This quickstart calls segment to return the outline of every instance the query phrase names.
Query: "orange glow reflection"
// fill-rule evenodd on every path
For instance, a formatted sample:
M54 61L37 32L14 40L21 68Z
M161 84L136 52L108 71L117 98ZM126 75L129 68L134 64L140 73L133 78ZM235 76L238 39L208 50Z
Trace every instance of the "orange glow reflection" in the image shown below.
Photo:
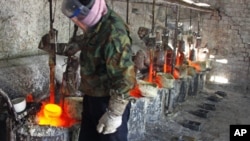
M139 89L139 85L137 84L134 88L130 90L130 96L137 98L138 98L142 97L141 93Z
M189 66L191 66L195 68L196 72L200 72L201 71L201 67L200 64L193 62L189 60L188 61Z
M163 85L161 82L163 81L161 80L162 78L157 75L156 74L155 81L155 82L160 89L161 87L162 89Z
M174 68L173 72L172 76L173 75L175 79L179 79L180 75L178 70L176 68L175 70ZM172 69L172 67L171 66L167 66L166 69L166 73L171 73Z

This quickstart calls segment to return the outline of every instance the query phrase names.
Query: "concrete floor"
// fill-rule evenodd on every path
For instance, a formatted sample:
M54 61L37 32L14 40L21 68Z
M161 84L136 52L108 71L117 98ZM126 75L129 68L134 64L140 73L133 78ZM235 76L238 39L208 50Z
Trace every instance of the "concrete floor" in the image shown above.
M227 97L221 97L221 102L215 102L207 99L211 96L218 90L205 89L196 96L194 97L190 97L184 102L178 105L173 113L167 116L159 122L155 123L147 123L146 130L145 139L139 141L229 141L230 125L235 124L250 124L250 95L243 94L223 91L227 93ZM202 118L195 115L191 113L191 111L198 110L203 103L207 103L215 105L216 111L208 111L208 118ZM196 121L201 123L200 131L192 130L183 126L182 124L184 120L189 120Z

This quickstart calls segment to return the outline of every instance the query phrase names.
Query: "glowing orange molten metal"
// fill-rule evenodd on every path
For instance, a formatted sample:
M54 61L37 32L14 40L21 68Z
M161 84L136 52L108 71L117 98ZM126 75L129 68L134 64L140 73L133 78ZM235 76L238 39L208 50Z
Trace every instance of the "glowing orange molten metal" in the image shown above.
M61 107L55 104L46 104L44 110L44 114L46 118L59 118L61 116L62 112L62 111Z
M156 74L155 81L155 82L159 88L162 88L163 86L162 82L161 84L162 80L161 82L161 77L160 77L157 75Z
M141 93L139 89L139 85L138 84L131 90L130 91L130 95L136 98L138 98L142 97Z
M48 103L50 104L43 103L43 104L40 111L37 114L37 120L39 125L47 125L59 127L69 127L76 123L77 121L77 120L69 118L70 117L64 116L67 114L63 114L63 110L62 109L59 105L55 104Z

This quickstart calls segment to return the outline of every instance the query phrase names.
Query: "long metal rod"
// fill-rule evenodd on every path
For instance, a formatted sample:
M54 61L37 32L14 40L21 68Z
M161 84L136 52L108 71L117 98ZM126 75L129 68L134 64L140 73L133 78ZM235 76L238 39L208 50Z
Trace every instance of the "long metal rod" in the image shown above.
M127 4L126 15L126 23L129 24L129 0L127 0Z
M173 75L174 74L174 70L176 61L176 55L177 43L178 29L178 24L180 16L180 10L179 6L176 6L176 17L175 26L174 41L173 48L174 46L172 57L172 61L171 74Z
M197 28L198 32L197 30L198 36L200 36L200 19L201 21L200 13L198 13L198 18L197 23L198 21L197 26L198 24Z
M165 1L156 2L155 5L157 6L161 6L168 7L170 5L177 5L185 8L192 9L197 11L206 12L210 13L217 12L217 10L213 8L209 7L202 7L192 4L187 3L180 0L163 0ZM153 5L153 2L137 2L139 1L133 2L132 1L129 3L142 4L148 4ZM114 1L125 2L124 0L112 0Z
M191 25L189 27L190 29L191 32L192 20L192 9L190 9L190 20L189 18L190 22L189 24Z
M49 10L50 14L49 12L50 16L49 14L50 18L50 30L54 29L53 28L54 18L53 20L53 15L52 11L53 13L52 6L52 0L49 0Z
M152 26L151 33L154 34L155 30L155 0L153 0L152 11Z
M165 42L164 45L164 61L163 72L166 73L167 71L167 66L168 68L167 63L167 54L168 50L167 52L169 39L168 27L168 23L167 25L168 21L168 9L166 6L165 13L165 22L164 37L166 38L164 42Z
M56 46L54 46L53 50L50 54L49 52L49 60L50 76L50 83L49 87L50 97L50 103L55 103L55 72L56 58L56 54L55 56L56 50ZM53 28L54 19L53 16L52 4L52 0L49 0L49 6L50 14L49 12L50 16L50 43L56 43L56 37L55 32Z

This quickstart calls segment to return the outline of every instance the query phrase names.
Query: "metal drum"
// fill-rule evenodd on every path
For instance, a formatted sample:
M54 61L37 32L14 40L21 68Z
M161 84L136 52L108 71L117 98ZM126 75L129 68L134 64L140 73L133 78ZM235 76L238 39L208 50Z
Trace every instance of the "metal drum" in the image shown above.
M69 141L69 130L66 128L57 127L45 126L35 125L31 126L25 125L21 127L17 130L16 137L16 141Z

